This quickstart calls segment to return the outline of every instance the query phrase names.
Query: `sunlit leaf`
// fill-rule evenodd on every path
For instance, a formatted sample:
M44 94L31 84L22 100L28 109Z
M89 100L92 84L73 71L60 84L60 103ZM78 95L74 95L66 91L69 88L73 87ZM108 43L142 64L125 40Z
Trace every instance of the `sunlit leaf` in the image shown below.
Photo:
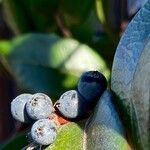
M106 66L104 60L95 52L91 48L86 45L82 44L75 40L70 38L60 38L54 35L36 34L30 34L17 38L12 41L12 46L9 53L6 58L10 67L11 71L21 86L26 89L33 92L44 92L52 96L57 97L65 91L69 89L73 89L76 86L78 79L83 72L89 70L97 70L101 71L105 75L108 80L109 78L109 71Z
M48 147L44 149L47 150L71 150L69 149L76 150L82 150L83 148L83 133L84 123L78 123L80 124L74 123L69 123L67 124L62 126L58 131L58 135L54 143Z

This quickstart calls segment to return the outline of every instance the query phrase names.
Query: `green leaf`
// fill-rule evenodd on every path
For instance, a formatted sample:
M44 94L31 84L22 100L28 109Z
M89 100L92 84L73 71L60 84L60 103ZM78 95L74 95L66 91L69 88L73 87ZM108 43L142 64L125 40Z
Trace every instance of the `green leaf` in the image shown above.
M148 82L149 84L149 75L148 66L145 66L148 60L147 54L149 57L148 48L144 48L149 40L150 36L150 2L149 0L133 19L129 25L127 29L121 39L116 52L113 64L112 72L111 87L116 94L119 98L115 100L122 114L123 118L130 137L133 145L135 149L140 150L149 150L150 145L149 144L149 137L150 133L149 122L146 120L149 120L149 111L150 107L149 102L149 94L147 93L149 89ZM141 70L146 70L143 72L139 71ZM144 85L145 88L141 89ZM141 75L139 79L139 74ZM142 68L141 63L143 66ZM145 61L144 58L142 58L145 57Z
M70 149L75 150L82 150L83 148L83 129L82 129L84 125L84 123L83 122L78 124L73 122L71 123L66 124L61 127L60 128L58 131L58 135L54 143L48 147L44 149L47 150L72 150Z
M2 146L1 150L19 150L24 147L24 146L28 144L27 141L25 133L22 133L17 135L11 139L3 146Z
M5 16L4 18L7 23L12 30L15 34L19 34L20 32L24 33L25 32L29 32L31 28L32 21L27 17L24 6L22 4L19 0L6 0L2 2L4 14Z
M89 44L91 43L94 32L94 30L92 26L92 21L91 19L86 21L84 21L86 22L81 25L74 26L70 27L70 30L74 38L79 40L81 42Z
M32 20L34 24L34 31L43 32L47 32L52 30L55 29L55 21L54 17L56 13L59 3L59 0L28 0L24 1L25 0L21 1L23 2L27 12L28 12L28 15L30 15Z
M56 30L56 16L59 15L61 20L61 24L63 24L68 27L70 27L74 25L82 25L83 22L87 19L90 14L93 5L91 4L94 4L92 0L83 0L81 6L81 1L79 0L74 1L72 0L65 0L61 1L57 0L25 0L27 1L21 0L7 0L3 2L3 3L5 18L6 21L13 31L17 34L31 32L47 32Z
M6 55L10 53L10 50L12 45L10 41L2 40L0 42L0 55Z
M77 83L78 79L82 73L88 70L97 70L101 71L105 75L108 80L109 78L109 71L106 66L104 60L92 49L86 45L82 44L75 40L70 38L62 38L62 39L57 36L53 35L39 34L29 34L24 36L16 38L12 41L12 45L10 53L7 57L8 63L14 75L21 86L26 89L33 92L45 92L53 97L57 97L65 91L71 89L75 88Z
M86 136L87 142L86 140L86 145L85 149L88 150L129 150L129 146L125 138L125 134L123 126L115 107L112 101L113 101L113 97L111 92L109 91L105 91L101 97L96 107L93 115L90 119L88 125L87 123L86 132Z
M5 16L5 19L8 24L10 27L14 32L16 34L31 32L35 31L40 32L45 32L53 30L56 28L55 25L54 16L56 12L58 5L58 0L25 0L27 1L21 0L5 0L7 1L3 1L3 8Z
M88 17L91 11L91 9L94 3L92 0L82 0L82 2L79 0L73 1L75 0L64 0L59 2L59 8L58 12L60 13L62 18L64 19L65 25L69 26L76 25L81 25Z
M109 1L107 0L96 0L96 9L98 17L102 24L108 26L108 14L107 13L109 9Z
M95 50L96 49L99 54L106 60L107 64L107 67L108 65L110 69L112 68L112 64L114 55L116 48L116 44L115 44L112 42L107 34L103 34L99 36L95 36L95 41L93 41L92 46Z
M96 10L98 18L102 24L106 32L110 38L114 43L118 42L119 36L119 29L118 29L115 27L113 27L113 23L112 18L114 19L116 16L113 15L115 14L110 14L112 10L111 9L111 1L107 0L97 0L95 1L96 9Z

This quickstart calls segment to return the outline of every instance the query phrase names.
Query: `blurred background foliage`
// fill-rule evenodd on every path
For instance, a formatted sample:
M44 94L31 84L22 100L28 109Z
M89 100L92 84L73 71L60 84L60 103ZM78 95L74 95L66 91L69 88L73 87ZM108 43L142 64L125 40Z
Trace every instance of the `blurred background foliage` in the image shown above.
M65 90L76 88L76 84L81 73L87 70L98 70L102 72L109 82L110 76L110 72L112 64L114 53L119 40L127 25L135 14L146 1L146 0L75 0L1 0L0 3L0 145L7 145L3 149L12 149L14 141L15 143L17 139L22 139L17 145L21 147L24 142L24 134L17 134L21 131L27 128L27 127L13 120L10 114L10 103L13 98L20 93L25 92L35 93L36 92L43 92L48 94L55 101Z

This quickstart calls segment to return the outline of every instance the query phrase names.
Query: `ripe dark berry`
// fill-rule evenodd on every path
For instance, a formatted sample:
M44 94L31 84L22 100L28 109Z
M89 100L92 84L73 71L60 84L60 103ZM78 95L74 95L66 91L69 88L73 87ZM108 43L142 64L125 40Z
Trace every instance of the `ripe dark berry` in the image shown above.
M25 108L26 103L32 99L32 95L30 94L22 94L18 96L11 102L11 111L13 118L21 122L30 122L30 119L27 114Z
M82 115L83 113L84 115L85 110L84 108L83 101L79 94L76 90L71 90L69 91L68 91L61 95L61 96L57 102L56 102L55 106L56 110L58 110L64 117L72 119Z
M90 103L91 102L96 102L100 97L107 87L107 82L105 77L104 76L104 75L97 71L90 71L86 72L82 74L78 83L78 90L81 95Z
M57 134L57 126L54 122L54 121L47 119L41 119L37 121L33 124L33 125L31 129L31 136L34 142L41 145L48 145L53 143L56 138Z
M54 110L53 107L51 99L46 95L42 93L37 93L33 95L31 100L27 102L26 106L26 110L29 116L30 117L34 120L42 119L47 118L48 118L48 117L53 111Z

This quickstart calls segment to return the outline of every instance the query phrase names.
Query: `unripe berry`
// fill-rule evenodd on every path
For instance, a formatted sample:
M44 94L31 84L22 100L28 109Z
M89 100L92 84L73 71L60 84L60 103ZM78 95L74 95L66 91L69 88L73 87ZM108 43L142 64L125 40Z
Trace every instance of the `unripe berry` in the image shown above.
M53 143L56 138L57 134L57 126L54 122L54 121L47 119L41 119L37 121L33 124L33 125L31 129L31 136L34 142L41 145L48 145Z
M15 119L21 122L30 122L30 119L27 114L25 108L26 103L31 100L32 96L31 94L22 94L18 96L11 102L11 113L14 119Z
M55 106L56 110L58 110L64 117L72 119L80 116L84 114L85 112L84 100L82 98L76 90L71 90L69 91L68 91L61 95L61 96L57 102L56 102Z
M33 95L31 100L27 102L26 106L26 110L29 116L34 120L42 119L47 118L48 118L48 117L53 111L53 107L51 99L46 95L42 93L37 93Z

